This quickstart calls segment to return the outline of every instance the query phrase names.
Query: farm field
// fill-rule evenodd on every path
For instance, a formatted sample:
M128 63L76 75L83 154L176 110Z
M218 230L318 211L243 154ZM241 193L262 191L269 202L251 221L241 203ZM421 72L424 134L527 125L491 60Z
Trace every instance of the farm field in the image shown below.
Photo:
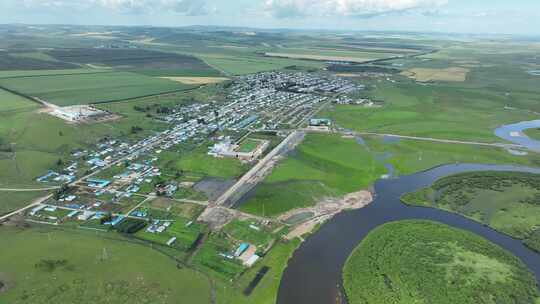
M253 193L240 208L243 211L259 215L275 216L292 209L312 206L325 197L336 197L366 188L385 172L384 167L374 159L371 153L353 139L345 139L337 136L318 134L308 134L302 144L274 169L272 173L256 188Z
M7 227L1 227L0 234L3 244L3 249L0 253L0 267L2 271L1 279L8 287L7 291L0 294L0 301L14 304L31 302L36 304L56 302L61 303L70 303L75 301L79 303L105 303L112 298L116 301L138 303L157 302L164 303L178 303L178 301L187 301L191 303L210 303L210 284L205 276L187 268L178 269L174 261L152 249L124 241L119 241L101 237L95 233L73 232L43 229L17 230Z
M338 61L360 63L384 58L384 54L376 54L356 52L349 54L341 52L331 52L329 53L325 52L317 54L313 53L309 50L303 50L307 53L285 53L269 52L265 53L266 56L271 57L294 59L312 60L317 61ZM289 49L284 51L290 51ZM392 55L388 56L391 57Z
M34 109L38 107L37 103L17 95L11 93L7 91L0 89L0 112L6 112L13 111L30 109Z
M218 83L229 80L228 78L220 77L161 77L161 78L170 80L182 83L188 85L198 85L211 84Z
M438 208L458 213L490 226L497 230L519 239L524 239L527 244L527 239L535 234L540 222L540 206L536 203L540 193L540 175L521 173L482 172L475 172L450 176L438 180L431 187L416 192L407 194L402 197L402 201L408 204ZM534 249L540 251L540 247L533 247Z
M337 125L352 130L438 138L489 142L502 141L493 134L494 129L503 124L513 123L538 118L533 112L540 110L538 100L540 89L536 86L534 77L524 72L526 54L521 54L522 51L514 50L509 54L490 54L485 48L474 52L469 50L455 51L447 54L445 58L434 58L426 59L414 58L398 59L385 64L396 64L404 69L414 68L442 70L455 67L455 61L461 62L474 60L479 62L478 67L468 67L467 82L442 82L419 84L405 77L396 76L395 81L379 81L370 83L369 88L362 95L381 102L384 106L377 108L346 105L336 105L319 114L319 117L331 117Z
M104 73L108 73L112 70L104 69L76 68L78 69L70 69L48 70L12 70L0 71L0 79L7 78L18 78L29 77L46 76L57 75L59 76L64 75L87 74Z
M448 139L490 142L502 141L492 133L499 125L525 120L535 119L535 115L522 111L512 111L504 109L505 99L488 91L480 90L461 89L442 85L419 86L413 83L404 82L395 84L389 83L380 84L370 95L374 95L376 100L384 100L384 106L379 108L361 107L353 105L336 105L319 114L319 117L329 117L338 125L345 128L360 131Z
M282 58L274 58L261 56L249 55L232 56L220 54L203 54L198 56L210 65L231 75L242 75L266 71L283 69L289 67L300 67L308 69L318 69L324 67L324 63L315 61L297 60Z
M465 68L459 67L451 67L444 69L415 68L404 71L402 74L417 81L422 82L438 81L445 82L465 82L469 70Z
M373 230L352 253L345 264L343 276L345 292L350 303L395 303L399 302L416 303L477 303L494 300L498 303L539 303L540 296L535 279L520 260L496 245L472 233L429 221L401 221L386 224Z
M196 57L179 54L140 49L83 49L58 49L46 52L46 55L60 61L76 63L82 66L103 67L111 68L122 71L131 71L150 76L218 76L221 74Z
M83 74L71 75L58 75L42 76L23 78L6 78L0 79L0 85L23 94L39 98L48 102L61 106L98 103L135 98L138 97L188 89L191 87L168 80L154 78L138 74L126 72L116 72L112 73Z

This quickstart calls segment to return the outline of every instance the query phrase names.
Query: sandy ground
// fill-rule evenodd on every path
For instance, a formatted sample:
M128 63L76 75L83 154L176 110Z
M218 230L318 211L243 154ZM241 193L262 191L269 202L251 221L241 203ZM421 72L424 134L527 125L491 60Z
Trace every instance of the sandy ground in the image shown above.
M315 215L310 220L306 221L295 227L287 234L285 238L290 240L308 233L312 231L317 225L322 223L333 217L335 215L345 210L349 210L360 209L366 206L373 201L373 196L371 192L365 190L345 195L346 196L339 198L328 198L320 202L315 207L304 208L292 210L280 216L278 219L283 221L293 216L302 213L311 212Z
M229 80L228 78L222 77L161 77L159 78L166 79L190 85L196 85L211 84L218 83Z
M349 62L362 63L368 61L375 60L373 59L354 57L332 56L315 55L307 54L278 53L265 53L266 56L273 57L287 58L296 59L305 59L323 61L338 61Z
M420 82L438 81L457 82L461 82L465 81L468 73L469 69L464 68L460 67L449 67L451 68L442 69L420 68L413 68L403 72L401 74Z

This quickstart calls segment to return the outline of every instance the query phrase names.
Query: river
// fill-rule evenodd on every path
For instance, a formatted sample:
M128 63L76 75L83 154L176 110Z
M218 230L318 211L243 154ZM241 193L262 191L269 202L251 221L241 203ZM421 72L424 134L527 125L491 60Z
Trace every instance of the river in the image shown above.
M513 124L505 125L501 126L495 130L495 135L510 142L521 145L530 150L536 152L540 152L540 141L534 140L530 138L523 133L524 130L536 128L540 128L540 120L534 120L530 121L525 121Z
M439 178L453 174L475 171L514 171L540 173L540 169L524 167L493 165L458 164L437 167L430 170L393 179L379 180L375 185L376 196L372 204L362 209L341 213L322 226L316 233L306 239L290 260L281 280L277 303L282 304L325 304L338 303L342 301L341 282L343 265L352 251L369 232L380 225L393 221L411 219L423 219L436 221L473 232L504 248L522 260L540 282L540 255L525 246L522 242L462 216L437 209L408 206L400 202L401 195L430 185Z

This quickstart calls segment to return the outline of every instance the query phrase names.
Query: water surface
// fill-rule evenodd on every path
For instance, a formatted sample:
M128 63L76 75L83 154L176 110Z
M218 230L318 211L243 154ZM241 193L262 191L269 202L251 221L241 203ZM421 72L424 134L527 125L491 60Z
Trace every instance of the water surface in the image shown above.
M498 232L488 227L459 215L432 208L415 207L402 204L399 199L401 195L430 185L439 178L449 175L464 172L493 170L498 171L514 171L540 173L540 169L524 167L466 164L441 166L424 172L393 179L379 180L375 185L375 190L377 194L373 203L363 209L341 213L325 224L314 234L306 239L290 260L282 278L278 294L278 304L328 304L343 301L341 285L342 268L347 258L353 250L368 233L382 224L397 220L416 219L432 220L475 233L506 249L523 261L536 278L540 281L540 255L528 248L520 241Z

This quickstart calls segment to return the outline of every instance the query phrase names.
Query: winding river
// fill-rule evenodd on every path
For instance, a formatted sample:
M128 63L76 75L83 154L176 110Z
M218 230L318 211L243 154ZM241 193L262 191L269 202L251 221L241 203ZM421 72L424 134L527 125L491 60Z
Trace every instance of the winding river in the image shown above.
M500 127L495 130L495 135L510 142L521 145L530 150L536 152L540 152L540 141L534 140L529 137L522 132L528 129L540 128L540 120L533 120L531 121L525 121L513 124L505 125Z
M341 213L322 226L319 231L306 239L290 260L281 281L278 296L278 304L325 304L338 303L342 300L341 284L342 268L349 255L364 237L373 229L387 222L409 219L423 219L436 221L473 232L504 248L522 260L540 282L540 255L523 245L521 241L500 233L488 227L459 215L437 209L407 206L399 201L401 195L430 185L439 178L453 174L466 172L487 170L500 171L514 171L540 173L540 168L534 168L511 166L465 164L440 166L424 172L392 179L380 180L375 184L375 191L377 195L373 203L362 209Z

